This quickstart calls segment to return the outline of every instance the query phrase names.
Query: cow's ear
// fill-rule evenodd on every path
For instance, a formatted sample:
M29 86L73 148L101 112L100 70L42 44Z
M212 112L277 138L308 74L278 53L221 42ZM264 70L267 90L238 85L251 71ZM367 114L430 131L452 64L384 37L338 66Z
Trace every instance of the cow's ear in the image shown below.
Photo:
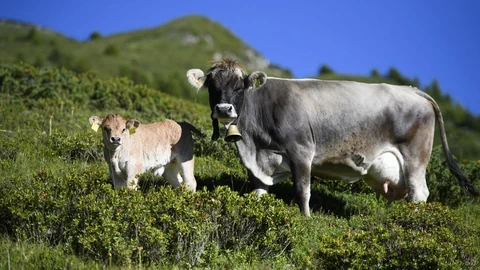
M267 76L264 72L258 71L254 71L256 72L252 72L248 77L248 88L258 88L262 86L267 80Z
M141 122L135 119L132 119L128 121L127 120L126 127L128 129L133 128L131 127L138 128L140 126Z
M190 84L197 89L198 92L204 85L206 78L206 76L202 70L198 69L191 69L187 71L186 75Z

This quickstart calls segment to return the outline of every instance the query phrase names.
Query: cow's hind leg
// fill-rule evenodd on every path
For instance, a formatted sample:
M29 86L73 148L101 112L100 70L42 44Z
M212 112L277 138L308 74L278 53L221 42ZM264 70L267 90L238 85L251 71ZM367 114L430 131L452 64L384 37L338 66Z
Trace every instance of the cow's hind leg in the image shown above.
M425 176L425 168L427 167L416 165L411 165L407 163L406 166L406 171L407 187L408 191L407 200L411 202L416 202L421 201L426 202L429 195L428 189Z
M425 175L428 162L417 156L413 156L409 155L409 157L405 159L405 171L404 169L405 176L405 180L407 188L407 201L413 202L417 202L421 201L426 202L429 195L426 179Z
M404 157L405 165L404 169L406 186L408 191L407 200L413 202L421 201L426 202L429 194L425 176L427 167L430 157L432 148L434 132L434 123L435 119L432 111L431 115L427 114L418 119L419 123L411 127L409 133L411 136L409 141L401 146L400 150Z

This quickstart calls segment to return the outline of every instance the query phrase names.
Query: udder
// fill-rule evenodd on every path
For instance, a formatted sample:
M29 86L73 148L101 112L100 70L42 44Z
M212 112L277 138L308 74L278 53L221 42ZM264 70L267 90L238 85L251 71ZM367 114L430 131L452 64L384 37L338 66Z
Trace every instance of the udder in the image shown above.
M387 152L382 154L374 160L368 170L367 174L364 178L367 184L373 188L378 195L381 195L389 201L400 200L406 197L407 193L402 171L402 167L403 161L401 156L393 154L392 152Z

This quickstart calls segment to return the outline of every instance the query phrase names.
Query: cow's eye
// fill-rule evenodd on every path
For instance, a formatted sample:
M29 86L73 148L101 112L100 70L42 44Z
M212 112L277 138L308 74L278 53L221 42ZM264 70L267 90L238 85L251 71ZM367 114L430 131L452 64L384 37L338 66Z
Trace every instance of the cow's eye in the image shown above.
M107 132L110 132L111 130L111 128L107 127L106 127L103 129Z
M125 127L122 131L123 134L126 130L126 129Z

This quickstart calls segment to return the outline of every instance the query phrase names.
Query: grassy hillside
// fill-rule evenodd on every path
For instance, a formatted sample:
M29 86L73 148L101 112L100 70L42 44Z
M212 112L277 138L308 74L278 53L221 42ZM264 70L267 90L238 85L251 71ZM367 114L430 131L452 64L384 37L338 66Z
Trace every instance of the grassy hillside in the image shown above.
M114 76L127 76L137 83L142 83L170 94L194 100L195 93L185 80L185 74L188 69L196 67L205 69L213 58L219 60L223 57L232 57L239 60L246 68L252 70L261 69L277 76L289 76L289 71L277 67L271 64L254 50L221 25L203 17L197 16L189 16L174 20L156 28L141 30L104 37L100 37L84 42L80 42L69 39L58 34L32 25L7 21L0 21L0 62L17 62L21 60L37 66L51 65L58 67L62 66L80 72L93 71L103 78L108 78ZM196 99L206 104L206 94L202 93Z
M440 148L435 148L427 173L427 181L431 194L429 204L414 205L400 202L389 205L382 199L376 199L371 189L362 182L350 185L337 181L314 179L312 186L312 218L303 218L292 200L293 184L287 180L271 188L272 196L265 196L259 201L250 192L246 171L239 162L235 148L221 140L211 143L209 109L205 106L173 97L123 78L102 79L93 74L77 74L67 70L39 69L26 65L0 65L0 198L0 268L63 269L74 265L80 269L105 268L111 269L126 268L169 269L173 268L300 269L344 269L348 268L401 269L477 269L480 265L480 207L458 186L457 181L444 166ZM108 169L102 155L101 135L90 130L87 118L92 115L104 116L109 113L120 113L127 118L134 117L145 123L169 118L190 121L208 136L195 138L195 174L199 188L196 193L170 188L163 180L148 173L141 176L141 189L136 192L112 189L108 176ZM460 165L476 186L480 188L480 162L464 161Z

